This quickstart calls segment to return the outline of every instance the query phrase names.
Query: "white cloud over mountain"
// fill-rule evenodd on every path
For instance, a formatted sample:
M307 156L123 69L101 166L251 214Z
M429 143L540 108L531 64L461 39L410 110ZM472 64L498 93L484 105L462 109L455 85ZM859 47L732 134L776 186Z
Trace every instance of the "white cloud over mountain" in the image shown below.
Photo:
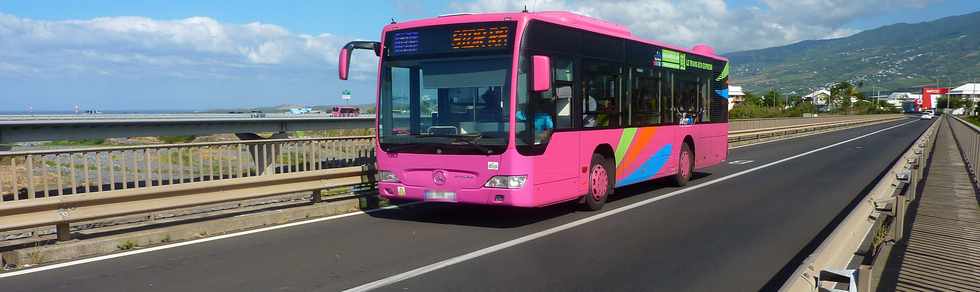
M923 6L934 0L761 0L758 6L730 7L724 0L627 0L605 1L570 0L478 0L474 2L454 2L451 7L459 11L477 12L496 11L514 11L522 9L525 5L533 11L556 10L568 10L626 25L637 35L686 46L691 46L698 43L708 43L723 52L762 48L787 44L808 39L821 39L847 36L859 31L844 25L857 18L886 11L896 7Z

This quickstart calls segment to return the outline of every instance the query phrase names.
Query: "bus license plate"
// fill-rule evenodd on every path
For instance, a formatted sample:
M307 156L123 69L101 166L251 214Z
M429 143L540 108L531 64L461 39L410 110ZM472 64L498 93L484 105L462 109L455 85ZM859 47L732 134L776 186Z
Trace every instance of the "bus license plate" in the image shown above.
M456 202L456 196L455 192L435 191L426 191L425 196L426 200L450 201Z

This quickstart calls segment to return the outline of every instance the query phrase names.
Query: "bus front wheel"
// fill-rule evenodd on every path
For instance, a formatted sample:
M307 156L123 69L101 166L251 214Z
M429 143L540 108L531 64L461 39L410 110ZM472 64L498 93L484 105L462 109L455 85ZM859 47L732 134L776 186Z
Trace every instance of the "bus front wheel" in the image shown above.
M613 180L615 171L610 162L602 155L597 153L593 155L589 170L589 193L583 197L583 204L586 209L593 211L600 210L606 202L608 195L612 193L614 187Z
M683 145L678 158L678 172L672 176L671 180L675 186L682 187L687 185L693 174L694 166L694 156L688 143L683 143Z

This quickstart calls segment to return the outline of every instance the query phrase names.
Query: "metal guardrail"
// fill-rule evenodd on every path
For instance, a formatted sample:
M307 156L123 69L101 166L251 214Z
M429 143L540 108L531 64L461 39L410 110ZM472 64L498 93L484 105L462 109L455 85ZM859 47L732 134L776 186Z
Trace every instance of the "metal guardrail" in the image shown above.
M337 138L285 139L111 147L60 150L0 152L0 219L0 231L20 229L55 224L60 238L68 238L68 224L72 222L197 205L330 188L350 183L371 181L360 167L374 164L373 136ZM795 131L788 130L786 126L762 128L756 132L767 132L766 137L789 133L898 118L884 115L872 118L850 119L840 122L823 122L797 125ZM759 125L777 125L777 123L759 123Z
M954 139L958 145L967 167L969 174L972 179L974 184L980 187L980 181L978 181L978 171L980 171L980 127L958 117L952 115L952 119L958 122L949 121L950 129L952 130Z
M78 149L11 152L0 152L0 205L10 202L62 196L103 192L242 178L263 175L302 172L339 167L364 165L373 161L373 136L358 136L339 138L278 139L241 141L88 148Z
M793 126L826 122L837 122L849 120L866 119L868 115L826 115L828 116L810 117L773 118L741 119L736 119L730 120L729 131L736 131L788 126Z
M924 166L930 157L940 123L938 122L924 132L891 168L892 177L884 177L878 184L847 216L806 260L796 270L779 291L876 291L880 277L892 246L906 238L906 222L909 218L908 208L918 197L917 190L924 172ZM851 270L846 268L853 256L862 256L857 269ZM832 290L836 286L846 286L845 290Z
M100 139L118 137L197 135L225 133L242 133L283 132L305 130L346 129L373 128L374 116L364 115L357 117L336 117L320 114L293 115L272 113L259 117L247 114L152 114L60 115L42 115L0 116L0 144L20 142L59 140ZM797 125L865 118L867 116L822 116L818 117L747 119L730 120L730 129L734 131Z
M734 143L795 134L799 133L817 131L832 128L842 127L867 123L901 119L905 117L904 115L879 115L871 118L866 117L860 118L848 118L841 121L817 122L803 123L792 125L775 126L744 130L730 130L728 139L729 143ZM778 122L772 124L783 124Z
M30 114L0 115L0 120L5 121L19 121L32 120L39 121L62 120L148 120L171 119L230 119L253 118L333 118L332 113L307 113L303 114L281 113L247 112L239 113L170 113L152 114L130 113L88 114ZM374 118L373 114L361 115L359 117Z

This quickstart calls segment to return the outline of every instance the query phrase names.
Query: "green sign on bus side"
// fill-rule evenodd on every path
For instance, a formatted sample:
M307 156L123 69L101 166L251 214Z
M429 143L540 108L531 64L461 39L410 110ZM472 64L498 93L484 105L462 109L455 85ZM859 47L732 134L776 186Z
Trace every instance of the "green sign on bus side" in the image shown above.
M655 66L680 70L687 70L688 67L711 71L713 70L713 64L688 58L686 53L665 49L661 49L655 57L654 62Z

